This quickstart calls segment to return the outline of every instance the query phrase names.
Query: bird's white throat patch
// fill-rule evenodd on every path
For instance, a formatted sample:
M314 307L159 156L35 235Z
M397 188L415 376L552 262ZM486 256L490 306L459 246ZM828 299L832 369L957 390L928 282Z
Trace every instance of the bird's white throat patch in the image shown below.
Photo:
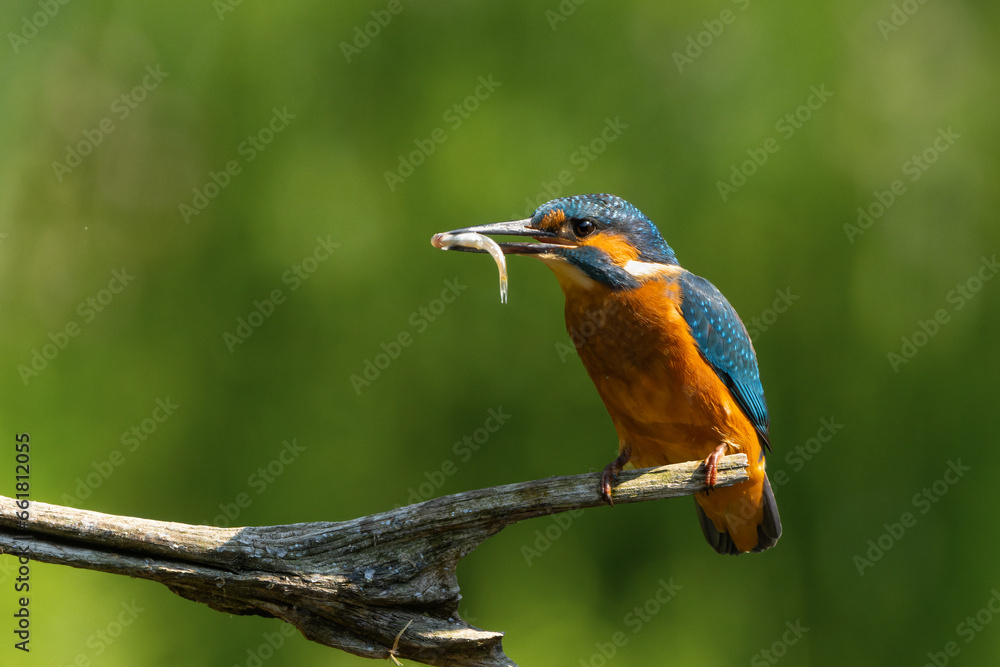
M564 289L582 288L589 290L599 287L600 283L589 276L581 269L567 262L559 256L552 256L547 258L544 254L538 258L551 268ZM652 262L644 262L636 260L630 260L622 268L633 277L643 282L653 279L674 277L681 270L680 267Z
M623 266L624 270L634 277L640 279L662 277L672 275L678 267L671 266L658 263L647 262L643 262L635 260L630 260Z

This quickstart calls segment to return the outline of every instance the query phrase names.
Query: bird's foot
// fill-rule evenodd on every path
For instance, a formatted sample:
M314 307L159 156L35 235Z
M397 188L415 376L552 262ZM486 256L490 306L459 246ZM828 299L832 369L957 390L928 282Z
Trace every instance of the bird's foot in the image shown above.
M704 461L705 469L705 475L706 493L715 487L717 480L717 476L718 460L724 455L728 445L724 442L714 449Z
M618 478L618 474L629 461L631 454L630 447L623 447L618 457L606 466L602 474L599 486L599 492L603 500L610 505L614 505L611 496L612 481L617 482Z

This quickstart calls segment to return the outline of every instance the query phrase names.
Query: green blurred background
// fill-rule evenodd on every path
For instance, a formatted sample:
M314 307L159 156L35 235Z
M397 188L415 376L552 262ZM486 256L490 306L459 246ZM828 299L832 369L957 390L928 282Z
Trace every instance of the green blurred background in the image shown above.
M496 268L488 258L434 251L428 240L438 230L519 217L556 195L609 191L630 200L656 222L685 267L714 281L753 329L772 421L771 473L786 532L776 549L760 556L720 557L703 542L689 499L585 511L566 528L544 518L509 527L459 564L463 615L479 627L506 631L505 650L522 665L681 664L920 665L936 652L957 664L994 664L1000 634L987 605L1000 583L995 483L1000 282L990 261L1000 249L997 4L985 2L920 3L596 2L415 3L71 3L5 2L0 13L6 43L0 50L0 277L3 431L0 492L13 492L13 434L31 432L33 499L113 513L184 522L250 525L353 518L433 495L601 468L617 454L614 428L564 332L561 292L544 265L516 257L510 263L510 303L498 303ZM252 665L278 620L225 616L147 582L41 564L32 565L31 654L13 650L13 559L0 561L1 662L37 665ZM294 635L264 665L363 665L369 663ZM510 416L475 452L455 445L484 426L491 408ZM681 587L667 604L635 621L662 581ZM350 380L376 362L390 362L368 386ZM394 360L377 356L402 334L410 336ZM260 324L236 344L240 317ZM455 281L462 287L450 304L438 300ZM252 502L227 519L241 493Z

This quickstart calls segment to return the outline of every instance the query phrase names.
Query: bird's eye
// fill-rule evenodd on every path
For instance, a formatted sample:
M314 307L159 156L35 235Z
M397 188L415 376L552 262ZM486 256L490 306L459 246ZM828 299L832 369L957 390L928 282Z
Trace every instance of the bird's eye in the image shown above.
M594 223L588 220L581 220L574 223L573 228L575 234L579 237L584 237L589 235L596 230Z

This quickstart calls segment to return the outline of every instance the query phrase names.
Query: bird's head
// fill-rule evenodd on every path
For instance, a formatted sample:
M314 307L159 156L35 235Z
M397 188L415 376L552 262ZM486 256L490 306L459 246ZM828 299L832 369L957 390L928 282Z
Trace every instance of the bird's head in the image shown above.
M449 233L472 232L490 236L510 235L532 237L537 243L515 242L498 243L505 254L533 255L551 267L565 288L575 284L590 285L596 282L614 290L636 288L644 276L652 275L660 266L677 266L676 257L655 226L647 217L629 202L611 194L588 194L555 199L540 206L529 219L475 226L457 230Z

